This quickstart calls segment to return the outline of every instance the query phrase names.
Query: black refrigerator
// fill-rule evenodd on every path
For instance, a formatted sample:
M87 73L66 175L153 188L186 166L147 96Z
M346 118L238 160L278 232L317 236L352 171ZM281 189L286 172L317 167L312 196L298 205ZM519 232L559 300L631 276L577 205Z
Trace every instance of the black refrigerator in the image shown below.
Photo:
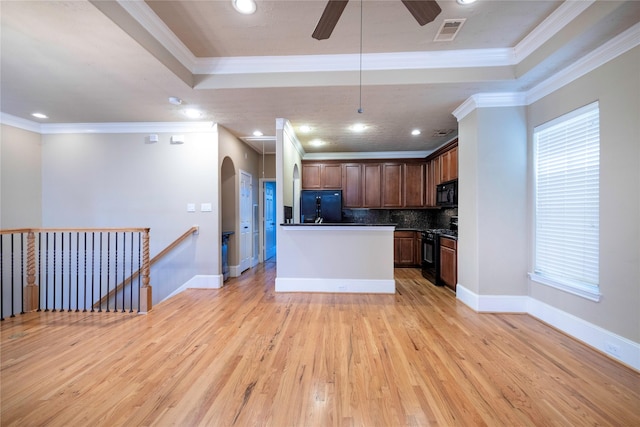
M342 190L301 190L301 217L300 219L302 223L310 223L317 222L320 217L324 223L338 223L342 221Z

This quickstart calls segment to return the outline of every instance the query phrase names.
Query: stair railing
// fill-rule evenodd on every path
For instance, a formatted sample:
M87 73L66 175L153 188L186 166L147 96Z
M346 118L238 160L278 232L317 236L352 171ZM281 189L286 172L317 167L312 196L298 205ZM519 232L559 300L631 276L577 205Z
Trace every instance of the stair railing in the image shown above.
M150 260L149 267L153 266L158 261L170 252L191 235L197 233L199 229L197 226L193 226L156 255ZM137 270L124 280L118 284L115 288L105 295L98 301L94 303L93 307L97 308L103 305L116 295L119 291L120 292L141 274L141 270Z
M30 311L95 311L94 301L102 299L102 295L112 293L113 297L106 306L105 311L123 311L146 313L152 309L152 289L150 283L149 228L27 228L0 230L0 320L4 320L6 313L12 317ZM129 274L132 278L128 283L132 283L134 269L136 270L137 288L135 293L133 283L126 292L124 287L114 292L120 279ZM101 305L97 311L102 311Z

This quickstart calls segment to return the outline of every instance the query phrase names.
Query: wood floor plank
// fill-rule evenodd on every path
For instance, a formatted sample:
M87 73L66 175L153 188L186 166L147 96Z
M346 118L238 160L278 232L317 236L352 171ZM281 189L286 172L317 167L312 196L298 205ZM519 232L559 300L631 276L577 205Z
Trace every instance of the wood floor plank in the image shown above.
M378 426L472 425L541 426L589 425L640 426L640 374L525 314L477 314L455 299L450 290L436 287L423 280L418 269L396 269L397 294L391 295L274 293L275 264L268 264L250 270L218 290L189 290L156 306L148 315L113 313L32 313L7 319L0 324L0 425L5 426L41 425L244 426Z

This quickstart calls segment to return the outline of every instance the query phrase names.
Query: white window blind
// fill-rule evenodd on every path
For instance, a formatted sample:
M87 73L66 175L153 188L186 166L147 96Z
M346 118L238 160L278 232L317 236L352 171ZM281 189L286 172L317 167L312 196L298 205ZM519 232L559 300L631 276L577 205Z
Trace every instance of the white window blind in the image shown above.
M535 247L533 279L595 300L599 299L599 111L597 102L581 108L534 129L536 189L535 194Z

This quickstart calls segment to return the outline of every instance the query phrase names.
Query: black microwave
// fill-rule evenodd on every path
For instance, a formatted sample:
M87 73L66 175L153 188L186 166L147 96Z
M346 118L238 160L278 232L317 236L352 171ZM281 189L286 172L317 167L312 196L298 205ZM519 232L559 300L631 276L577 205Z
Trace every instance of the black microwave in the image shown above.
M456 207L458 200L458 186L457 180L444 183L437 186L436 193L436 202L437 206L446 207Z

